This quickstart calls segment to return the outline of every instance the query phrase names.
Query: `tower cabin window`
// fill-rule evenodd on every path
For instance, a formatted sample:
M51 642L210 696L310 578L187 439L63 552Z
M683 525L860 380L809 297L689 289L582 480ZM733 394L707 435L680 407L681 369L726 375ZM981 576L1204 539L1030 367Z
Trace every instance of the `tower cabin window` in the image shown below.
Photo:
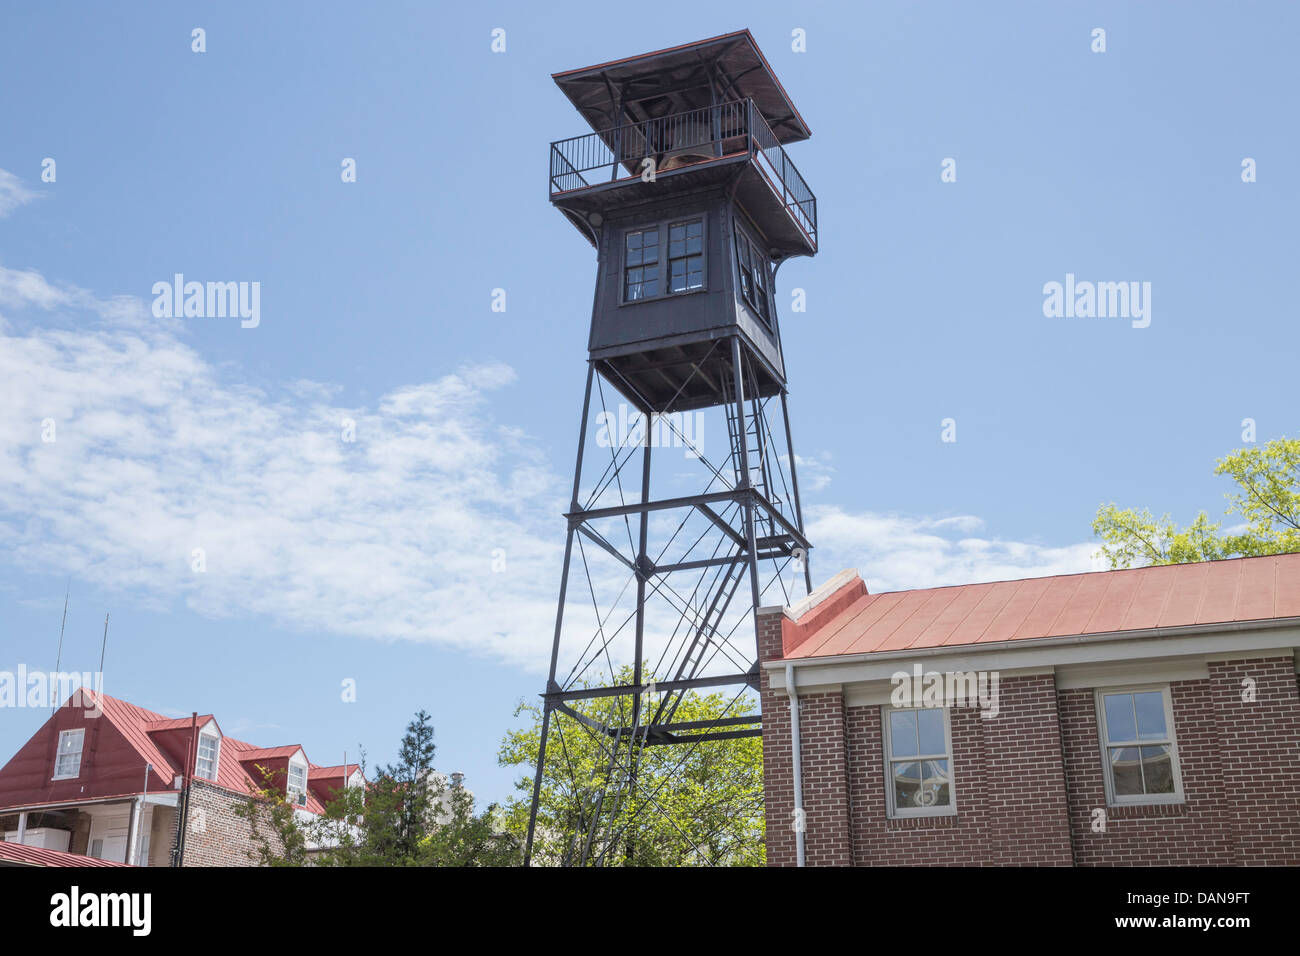
M623 289L623 302L628 303L705 289L704 222L702 218L664 223L624 234Z
M764 323L770 326L767 266L767 257L737 224L735 232L739 277L742 297L759 316Z
M670 292L676 293L702 288L704 284L703 221L699 219L669 224L669 256Z
M627 233L625 239L624 301L630 302L657 296L659 287L658 244L659 233L657 228Z

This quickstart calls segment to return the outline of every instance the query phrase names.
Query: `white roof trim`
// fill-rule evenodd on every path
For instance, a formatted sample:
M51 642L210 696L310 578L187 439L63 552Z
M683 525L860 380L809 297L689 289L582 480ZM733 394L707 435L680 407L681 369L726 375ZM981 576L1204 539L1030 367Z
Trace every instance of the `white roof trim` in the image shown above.
M856 569L844 569L824 583L803 599L795 604L783 608L783 613L788 617L796 621L821 603L848 583L860 577Z
M903 665L931 660L943 670L1010 670L1021 668L1165 658L1189 655L1210 655L1217 659L1237 659L1262 655L1275 656L1300 649L1300 617L1247 622L1167 628L1084 636L1029 639L988 644L964 644L828 657L776 659L763 663L774 689L783 690L785 664L797 666L800 691L806 692L822 684L839 684L888 678Z

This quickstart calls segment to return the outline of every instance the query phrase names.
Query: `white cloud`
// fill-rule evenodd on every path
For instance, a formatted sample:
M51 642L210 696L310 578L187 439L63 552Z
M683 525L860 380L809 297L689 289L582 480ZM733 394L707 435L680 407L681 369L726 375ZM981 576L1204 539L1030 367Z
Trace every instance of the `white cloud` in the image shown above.
M553 615L564 488L548 473L538 451L514 429L493 421L487 397L513 380L513 371L497 363L470 367L430 382L395 389L368 408L337 405L332 387L297 381L274 395L226 380L178 336L175 323L154 321L140 301L100 300L82 290L52 287L39 273L0 269L0 465L0 553L18 567L73 574L159 607L179 599L206 616L254 614L287 626L386 639L404 638L455 645L530 665L545 661ZM340 440L345 417L356 421L355 443ZM190 570L195 548L205 551L206 572ZM42 421L53 418L56 441L42 442ZM494 548L504 551L505 572L492 572ZM39 323L16 319L33 311Z
M823 491L831 482L835 469L830 463L831 456L827 453L820 456L806 456L796 454L795 459L797 466L800 483L801 498L807 494ZM782 465L788 468L789 455L782 455Z
M38 272L0 269L0 559L16 567L73 575L163 609L180 602L210 617L254 616L293 628L387 640L404 639L468 648L536 671L548 661L568 487L519 428L494 420L489 398L514 382L514 371L502 364L477 364L433 381L398 387L364 407L346 406L334 384L292 380L273 394L229 380L183 341L183 322L154 319L140 300L99 298L81 289L52 286ZM816 582L847 566L859 567L873 591L984 581L1091 569L1092 543L1055 547L979 536L984 523L974 516L902 517L814 505L806 510ZM616 566L596 580L606 627L617 627L630 607L610 605L627 573ZM595 627L584 578L577 578L566 619L579 636ZM825 461L807 469L815 487L831 474ZM356 421L356 442L341 441L343 419ZM42 421L54 419L56 442L42 442ZM206 572L190 570L196 547L205 552ZM492 572L496 548L504 553L505 571ZM585 636L563 656L580 651Z
M847 567L857 567L872 592L942 586L1098 570L1102 567L1095 558L1097 543L1083 542L1057 547L1035 543L971 537L970 533L983 527L983 520L973 516L926 518L846 511L838 507L809 508L808 537L816 547L810 556L816 573L814 584Z
M4 169L0 169L0 218L7 216L11 211L37 198L39 194L26 188L18 177Z

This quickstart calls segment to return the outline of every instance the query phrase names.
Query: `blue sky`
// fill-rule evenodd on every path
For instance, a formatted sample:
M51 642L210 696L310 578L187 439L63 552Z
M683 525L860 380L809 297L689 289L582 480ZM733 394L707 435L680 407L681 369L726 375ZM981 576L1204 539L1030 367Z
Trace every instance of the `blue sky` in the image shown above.
M1260 440L1294 432L1296 156L1297 8L1284 4L928 3L706 5L668 2L653 6L498 4L44 4L7 10L0 47L0 669L53 667L65 584L72 582L64 669L94 669L104 614L112 612L105 690L164 713L216 712L225 732L265 745L298 742L321 764L365 744L373 760L390 760L404 723L421 706L433 713L443 770L462 769L481 798L504 798L513 776L494 762L515 701L540 691L549 643L594 277L592 250L550 206L542 190L548 142L585 131L549 73L749 27L814 133L789 153L819 198L821 254L782 267L777 302L805 288L808 312L781 316L816 578L856 565L875 590L1089 569L1090 522L1099 502L1151 507L1188 521L1200 507L1219 513L1225 485L1211 473L1214 458L1240 445L1243 418L1256 419ZM179 272L192 279L261 282L261 321L153 318L151 286ZM1043 317L1043 285L1066 277L1151 283L1151 323ZM0 760L14 752L43 720L39 711L0 710ZM342 417L358 423L355 443L338 441ZM343 158L356 158L357 183L340 182ZM1258 182L1241 182L1243 158L1257 161ZM940 441L942 419L956 419L957 442ZM206 53L191 52L192 28L206 29ZM357 702L341 702L340 681L357 681ZM490 311L492 289L507 290L507 311ZM208 570L195 575L189 555L202 545ZM956 159L957 182L939 181L946 157ZM495 27L506 29L506 52L490 52ZM1095 27L1106 29L1106 53L1091 52ZM807 52L791 51L793 29L806 30ZM44 419L56 420L57 441L41 442ZM44 158L56 160L56 182L41 181Z

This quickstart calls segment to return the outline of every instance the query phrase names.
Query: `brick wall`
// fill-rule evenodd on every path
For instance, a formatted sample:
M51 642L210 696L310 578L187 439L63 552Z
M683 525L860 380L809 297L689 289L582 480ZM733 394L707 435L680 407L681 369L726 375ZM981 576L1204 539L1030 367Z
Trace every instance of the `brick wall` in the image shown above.
M760 675L760 691L763 734L762 738L764 767L766 850L767 863L771 866L793 866L796 861L796 840L792 813L794 805L793 774L790 746L790 712L787 694L771 691L769 673L765 668ZM760 609L755 620L759 661L782 658L781 627L782 613L780 609Z
M1175 805L1106 807L1094 690L1057 690L1052 674L1001 679L999 716L985 719L975 707L950 710L956 816L890 820L887 816L881 710L879 706L846 706L840 691L801 694L800 707L808 865L1300 865L1300 692L1292 657L1209 663L1209 680L1171 681L1170 690L1185 803ZM794 796L787 694L773 691L764 670L762 691L769 866L795 864ZM780 658L780 614L759 613L759 649L763 661ZM1094 809L1105 809L1105 832L1094 831ZM1255 700L1242 700L1242 681L1251 679Z
M1185 803L1167 805L1108 807L1106 802L1097 709L1094 689L1072 689L1061 692L1062 721L1070 796L1071 829L1077 865L1208 865L1230 863L1232 854L1225 827L1227 822L1216 719L1207 680L1170 682L1171 703ZM1105 831L1094 829L1094 815L1098 810L1105 813Z
M953 707L950 714L955 816L891 819L887 817L881 707L851 707L849 728L854 860L857 865L1070 865L1071 857L1053 678L1049 674L1002 679L999 686L1000 708L996 717L984 718L976 707Z
M250 852L256 854L259 844L252 838L250 820L236 815L235 808L244 804L246 798L195 778L192 786L184 861L185 867L256 865L256 858L250 858ZM258 826L259 832L276 850L282 850L283 846L263 813Z
M849 808L845 714L842 695L838 692L808 694L800 697L801 746L806 864L816 866L849 866L853 861L849 830ZM785 691L773 691L766 671L761 678L767 833L767 857L769 865L794 865L797 861L794 809L793 766L790 749L790 701ZM782 613L780 609L761 609L757 619L757 636L760 661L782 657Z
M1300 865L1300 702L1292 657L1209 663L1209 679L1169 683L1185 803L1146 807L1106 807L1095 696L1092 690L1072 690L1062 694L1073 834L1078 865ZM1106 831L1097 833L1091 825L1094 808L1106 809ZM1253 680L1255 701L1242 700L1243 679Z
M1294 658L1284 657L1210 663L1209 683L1218 725L1224 792L1234 851L1233 862L1239 865L1300 865L1300 696L1297 692ZM1254 700L1243 700L1243 682L1249 680Z

